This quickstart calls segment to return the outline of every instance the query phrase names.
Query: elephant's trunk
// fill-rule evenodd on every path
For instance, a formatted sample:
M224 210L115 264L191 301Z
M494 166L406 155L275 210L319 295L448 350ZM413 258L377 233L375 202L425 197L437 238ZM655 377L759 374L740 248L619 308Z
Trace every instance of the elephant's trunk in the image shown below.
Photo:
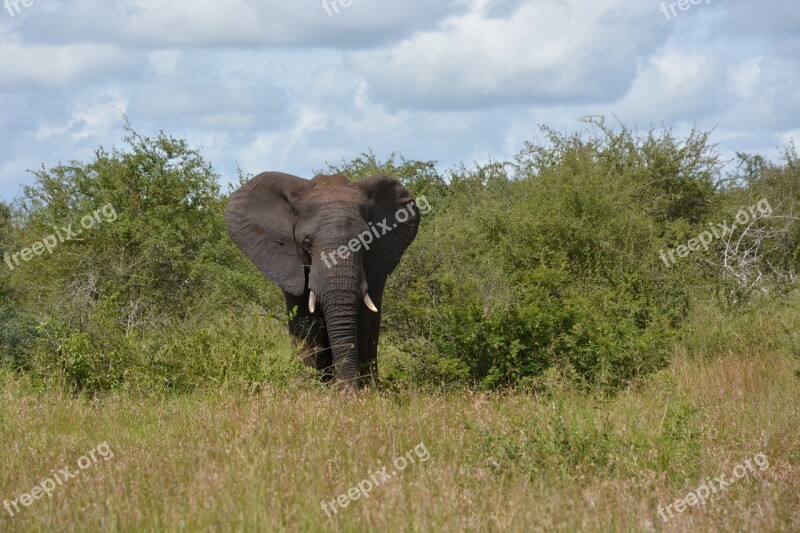
M340 384L355 388L359 388L358 351L357 327L358 317L357 310L353 314L349 309L340 311L335 307L330 307L326 314L331 316L326 322L333 358L336 379Z
M321 303L333 357L334 372L338 382L351 388L360 388L358 346L358 326L359 310L363 300L362 277L359 257L354 253L351 257L328 268L324 268L325 272L320 272L320 291L318 298Z

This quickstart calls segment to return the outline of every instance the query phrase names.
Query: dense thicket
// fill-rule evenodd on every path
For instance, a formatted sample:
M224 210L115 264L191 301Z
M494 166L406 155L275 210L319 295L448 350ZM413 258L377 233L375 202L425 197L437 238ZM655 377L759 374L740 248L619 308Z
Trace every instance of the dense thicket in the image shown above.
M800 196L798 155L790 145L779 163L743 153L723 172L724 164L704 131L677 138L667 130L639 134L589 118L586 129L569 135L542 128L542 140L525 144L513 160L438 171L435 162L409 161L397 156L379 162L371 152L322 170L341 172L357 180L381 171L399 178L416 196L424 195L433 208L388 286L380 360L384 380L402 386L543 387L555 380L594 390L613 391L667 364L670 346L692 306L701 301L733 312L760 300L782 298L792 290L800 256L800 232L793 219ZM278 289L265 281L228 240L222 216L227 194L220 190L220 178L198 152L184 142L164 134L144 138L129 129L126 150L98 150L93 161L41 169L13 206L0 206L0 254L13 254L110 205L114 209L99 212L93 226L74 238L17 265L0 267L0 354L5 365L77 391L92 393L120 389L185 391L202 385L233 381L238 387L305 379L285 333L282 298ZM751 210L749 221L672 263L664 255L758 203L770 206L770 216Z

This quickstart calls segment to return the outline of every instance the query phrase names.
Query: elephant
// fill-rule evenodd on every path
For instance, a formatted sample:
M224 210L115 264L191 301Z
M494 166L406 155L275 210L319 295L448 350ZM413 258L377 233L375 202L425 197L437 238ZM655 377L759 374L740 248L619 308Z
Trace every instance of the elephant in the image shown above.
M231 239L267 279L276 284L283 292L289 317L289 331L306 365L316 368L324 382L333 381L346 390L356 390L378 383L377 355L384 290L387 280L416 236L420 221L420 211L415 200L400 182L385 175L378 175L352 183L343 174L319 175L309 180L281 172L264 172L250 179L232 194L225 210L225 220Z

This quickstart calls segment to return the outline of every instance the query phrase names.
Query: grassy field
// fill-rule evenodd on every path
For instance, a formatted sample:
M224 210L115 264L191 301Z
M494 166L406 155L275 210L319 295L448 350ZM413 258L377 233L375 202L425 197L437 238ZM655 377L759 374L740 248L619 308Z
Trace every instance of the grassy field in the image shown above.
M800 382L791 334L779 337L775 318L766 310L729 325L722 316L695 321L694 330L676 345L671 366L609 399L574 392L554 375L547 394L519 394L381 392L350 399L309 385L264 390L251 395L229 387L173 397L108 396L100 400L83 399L50 389L38 390L24 379L5 375L0 379L0 448L0 498L12 501L67 465L76 471L79 457L105 442L114 454L91 465L53 491L11 516L4 508L0 514L0 531L305 530L309 531L440 530L736 531L800 531ZM392 477L329 516L321 507L385 466L394 471L393 458L405 455L416 460ZM697 489L709 477L727 476L750 459L754 472L709 496L706 504L675 512L674 501ZM663 520L657 509L671 504L674 517ZM768 468L754 467L756 453L768 458Z

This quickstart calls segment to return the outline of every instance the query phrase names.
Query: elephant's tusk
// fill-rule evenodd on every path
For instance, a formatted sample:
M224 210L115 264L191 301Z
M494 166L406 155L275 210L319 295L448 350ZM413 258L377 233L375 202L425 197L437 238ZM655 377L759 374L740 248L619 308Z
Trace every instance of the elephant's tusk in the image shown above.
M378 309L377 308L370 297L368 293L366 293L364 298L364 302L368 308L372 311L376 313L378 313Z
M310 312L313 313L315 312L316 300L316 296L313 291L310 291L308 306Z

